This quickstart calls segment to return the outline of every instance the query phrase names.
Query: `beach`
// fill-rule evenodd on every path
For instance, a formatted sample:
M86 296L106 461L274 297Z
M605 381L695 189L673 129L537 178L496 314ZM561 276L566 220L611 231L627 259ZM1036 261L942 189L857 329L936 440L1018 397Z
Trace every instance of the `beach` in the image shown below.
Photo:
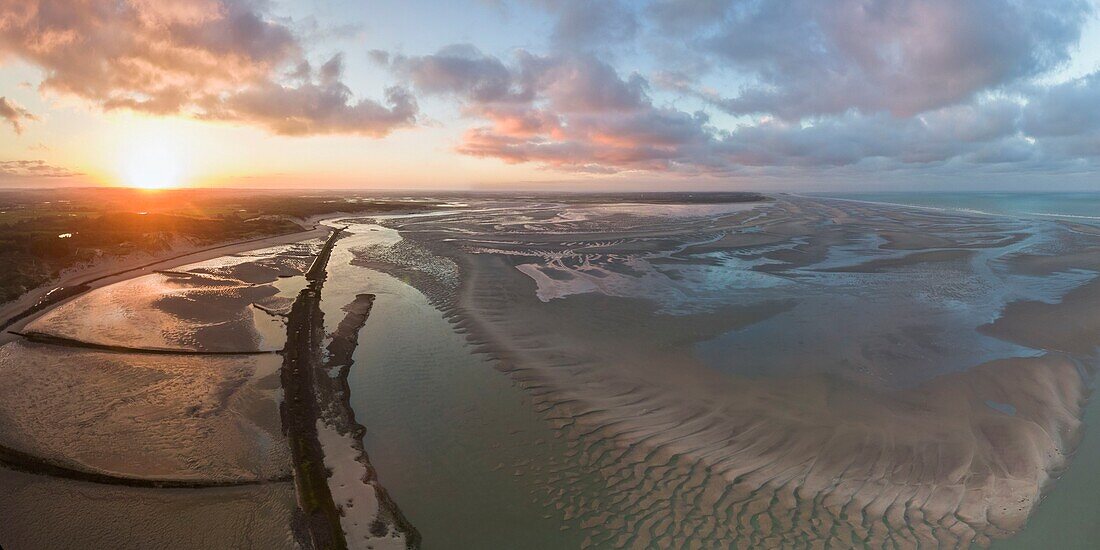
M528 548L738 547L823 545L984 547L1022 532L1067 470L1083 437L1097 344L1090 313L1100 296L1100 241L1066 222L952 212L816 197L777 196L757 202L603 205L586 199L493 197L430 213L342 216L296 237L124 273L21 321L0 350L5 386L0 408L1 483L10 488L15 509L46 510L79 494L128 502L110 517L142 512L161 518L126 534L102 521L94 539L123 549L175 533L195 517L217 514L205 547L231 547L243 537L274 547L425 548L498 546L524 536ZM81 524L108 512L89 507L16 517L14 541L34 544L48 516Z
M608 216L546 202L511 211L422 219L377 220L410 242L360 249L357 264L386 271L417 287L524 391L574 449L575 470L598 473L614 487L614 498L577 473L545 480L566 518L578 518L591 546L746 544L772 546L814 541L984 546L1018 532L1070 459L1083 431L1080 420L1093 370L1091 331L1067 334L1059 329L1074 313L1089 322L1079 296L1095 296L1095 255L1080 256L1037 277L1026 266L1068 247L1087 249L1095 244L1059 223L793 197L718 217Z

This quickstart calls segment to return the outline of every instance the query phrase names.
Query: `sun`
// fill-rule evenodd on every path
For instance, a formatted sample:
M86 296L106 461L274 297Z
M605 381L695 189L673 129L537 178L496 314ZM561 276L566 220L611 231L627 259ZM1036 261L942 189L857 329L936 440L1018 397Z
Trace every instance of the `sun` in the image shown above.
M182 182L182 168L180 160L168 143L160 142L152 142L139 145L132 150L127 152L127 157L123 171L124 181L127 186L148 189L161 189L181 186Z
M130 132L118 147L118 172L121 184L130 187L145 189L162 189L179 187L185 184L185 164L183 160L184 151L179 140L175 138L174 134L165 128L143 128L142 131Z

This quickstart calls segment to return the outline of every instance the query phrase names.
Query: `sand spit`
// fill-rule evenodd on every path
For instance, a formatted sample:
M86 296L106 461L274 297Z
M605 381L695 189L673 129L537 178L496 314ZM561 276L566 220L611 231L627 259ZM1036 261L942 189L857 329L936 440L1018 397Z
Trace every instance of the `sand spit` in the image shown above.
M270 479L240 480L207 480L128 477L76 469L58 465L46 459L9 448L0 447L0 465L9 470L63 479L115 486L142 488L175 489L200 489L234 487L261 485L276 482L285 482L293 480L290 475Z
M238 351L210 351L164 348L148 348L121 346L93 343L31 331L25 332L9 331L10 333L35 343L66 347L124 353L162 355L189 355L238 356L276 354L276 350Z
M358 263L400 275L433 299L464 333L528 391L573 447L573 457L586 470L602 473L602 486L588 486L567 471L547 482L544 497L568 517L583 523L590 547L669 547L980 546L1020 530L1057 473L1066 467L1081 434L1081 408L1087 397L1097 339L1091 330L1070 331L1074 346L1058 341L1059 325L1086 323L1095 307L1064 308L1060 296L1094 287L1088 265L1039 278L1018 268L1018 257L1081 245L1058 223L1032 222L847 202L785 197L762 209L708 218L572 214L569 205L518 207L513 215L458 213L438 218L381 220L409 241L401 247L359 250ZM406 271L427 253L461 271L461 287L454 293L435 267L412 277ZM707 357L702 351L718 341L734 355Z
M299 539L303 547L320 548L418 548L419 537L379 485L362 447L362 427L356 424L348 402L347 371L359 330L365 322L374 296L362 295L346 308L348 313L328 345L330 363L326 364L322 351L324 323L320 302L329 255L341 232L338 228L332 234L306 274L309 285L299 293L287 318L288 333L281 378L286 398L281 407L284 431L291 445L301 521ZM335 379L329 368L344 370Z
M356 422L354 411L351 407L348 374L353 362L352 357L358 342L358 334L367 321L375 296L370 294L358 294L352 302L343 308L346 314L330 337L324 364L328 375L314 378L319 402L327 405L322 410L317 422L318 433L324 449L326 466L332 471L329 485L336 503L341 513L341 523L350 547L366 546L378 549L420 548L420 535L406 519L380 483L362 443L365 428Z
M1010 304L1001 318L982 328L983 332L999 337L1020 342L1033 347L1078 354L1092 354L1096 352L1100 330L1100 321L1095 313L1100 310L1100 281L1095 281L1072 291L1056 304L1039 301L1021 301Z

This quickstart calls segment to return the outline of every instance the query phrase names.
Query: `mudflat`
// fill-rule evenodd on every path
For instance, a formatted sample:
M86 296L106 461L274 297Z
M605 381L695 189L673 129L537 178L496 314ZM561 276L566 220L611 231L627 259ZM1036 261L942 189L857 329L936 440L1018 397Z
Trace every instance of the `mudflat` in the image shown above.
M1088 312L1097 296L1095 238L1064 223L782 195L769 202L679 211L547 201L501 202L447 215L373 220L401 234L402 241L359 248L355 263L396 275L424 292L474 344L529 393L562 437L573 442L583 470L599 472L611 491L555 479L556 507L579 522L593 546L778 546L808 544L986 545L1020 531L1060 472L1070 466L1100 342Z
M93 523L96 541L122 548L181 534L187 521L205 521L204 546L339 547L409 548L442 546L449 535L469 546L501 544L491 532L502 511L528 534L530 548L611 547L985 546L1022 532L1068 468L1088 427L1083 423L1100 343L1092 313L1100 303L1100 236L1074 223L784 195L716 200L497 195L463 198L459 206L428 212L339 218L329 237L209 259L97 287L21 325L22 338L0 346L0 452L16 542L71 544L75 530L44 534L42 514L78 525ZM126 534L120 526L143 513L157 518ZM65 503L94 499L76 513ZM441 418L438 403L456 403Z

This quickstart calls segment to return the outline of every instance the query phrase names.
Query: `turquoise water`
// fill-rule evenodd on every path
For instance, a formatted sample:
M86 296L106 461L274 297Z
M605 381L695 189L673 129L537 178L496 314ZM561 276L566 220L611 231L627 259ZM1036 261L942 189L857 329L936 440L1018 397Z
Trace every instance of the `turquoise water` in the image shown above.
M1045 219L1059 219L1100 225L1100 193L1006 193L972 192L943 193L935 192L881 192L877 193L834 193L812 194L817 196L885 203L979 213Z

